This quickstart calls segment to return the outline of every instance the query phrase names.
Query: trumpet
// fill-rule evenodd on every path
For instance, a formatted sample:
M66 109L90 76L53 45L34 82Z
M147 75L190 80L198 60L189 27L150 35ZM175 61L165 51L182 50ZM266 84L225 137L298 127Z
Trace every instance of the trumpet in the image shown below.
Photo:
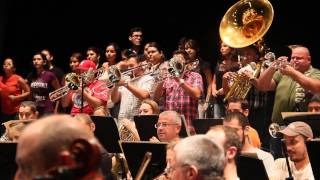
M281 136L280 134L279 136L279 131L280 131L285 127L281 127L279 124L275 123L271 123L269 126L268 130L270 135L272 136L270 137L276 138L280 138Z
M136 67L131 68L121 72L117 66L110 66L108 70L108 77L106 80L108 89L114 86L115 84L119 82L122 77L126 77L127 78L126 81L132 81L137 79L146 75L150 75L156 78L160 78L159 79L162 77L158 77L160 74L160 72L151 70L152 66L152 64L148 63L144 64L142 64ZM137 77L135 77L133 72L138 69L142 69L145 73L141 76Z

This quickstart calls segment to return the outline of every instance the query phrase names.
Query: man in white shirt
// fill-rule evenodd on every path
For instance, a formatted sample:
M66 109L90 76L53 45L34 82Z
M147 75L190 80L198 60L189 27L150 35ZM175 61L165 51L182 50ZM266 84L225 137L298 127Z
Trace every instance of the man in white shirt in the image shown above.
M286 145L288 154L290 167L292 175L295 180L314 180L314 178L311 166L309 159L306 145L306 141L307 141L313 138L313 133L311 127L306 123L299 121L291 123L284 129L278 132L284 136L284 140ZM289 176L288 170L285 158L280 158L275 161L275 165L273 169L272 175L270 179L274 180L279 179L283 180Z

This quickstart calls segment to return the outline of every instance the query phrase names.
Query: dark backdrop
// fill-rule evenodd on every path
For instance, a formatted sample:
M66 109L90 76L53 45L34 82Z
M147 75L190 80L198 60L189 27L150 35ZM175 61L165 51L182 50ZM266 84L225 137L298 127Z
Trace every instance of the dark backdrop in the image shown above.
M216 0L209 2L200 0L191 2L185 1L130 1L120 0L116 1L96 0L85 1L71 0L58 1L54 0L39 1L33 0L26 1L14 0L0 0L0 63L2 64L4 58L11 55L17 59L18 73L25 75L30 67L32 54L36 51L46 48L52 49L55 55L57 64L67 72L69 56L74 51L84 51L89 46L96 46L104 49L106 44L113 41L118 43L123 48L128 48L128 30L134 26L140 26L144 28L145 41L158 41L164 48L168 56L177 46L178 40L184 36L198 40L201 46L201 54L203 58L215 64L219 52L218 45L219 36L218 31L220 21L227 9L237 2L236 0ZM264 37L268 46L279 56L284 46L291 44L303 44L310 48L313 58L313 66L319 67L318 60L320 56L317 45L320 29L316 24L318 20L316 1L289 1L271 0L275 11L273 23Z

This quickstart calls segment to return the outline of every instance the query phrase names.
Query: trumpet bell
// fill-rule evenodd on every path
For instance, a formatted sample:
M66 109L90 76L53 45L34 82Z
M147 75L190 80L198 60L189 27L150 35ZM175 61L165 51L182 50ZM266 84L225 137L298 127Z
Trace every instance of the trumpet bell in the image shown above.
M263 37L268 30L272 23L273 18L274 14L273 8L271 4L268 0L241 0L228 9L228 10L222 19L221 24L220 22L219 32L221 40L229 46L235 48L240 48L248 46L254 43Z
M270 133L271 137L275 138L279 138L280 137L279 133L278 133L281 129L280 125L276 123L272 123L269 125L269 130L268 128L269 132L269 135Z

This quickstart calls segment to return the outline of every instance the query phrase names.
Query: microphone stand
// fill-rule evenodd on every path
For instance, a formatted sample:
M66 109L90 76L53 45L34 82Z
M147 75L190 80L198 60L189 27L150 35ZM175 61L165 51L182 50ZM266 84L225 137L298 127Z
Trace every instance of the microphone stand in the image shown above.
M83 78L84 78L82 75L81 80L81 107L80 112L83 113L84 99L84 83Z
M284 153L287 166L288 170L289 177L288 177L284 180L294 180L292 176L291 169L289 163L288 154L285 142L284 143L284 139L281 139L281 143L282 147Z

